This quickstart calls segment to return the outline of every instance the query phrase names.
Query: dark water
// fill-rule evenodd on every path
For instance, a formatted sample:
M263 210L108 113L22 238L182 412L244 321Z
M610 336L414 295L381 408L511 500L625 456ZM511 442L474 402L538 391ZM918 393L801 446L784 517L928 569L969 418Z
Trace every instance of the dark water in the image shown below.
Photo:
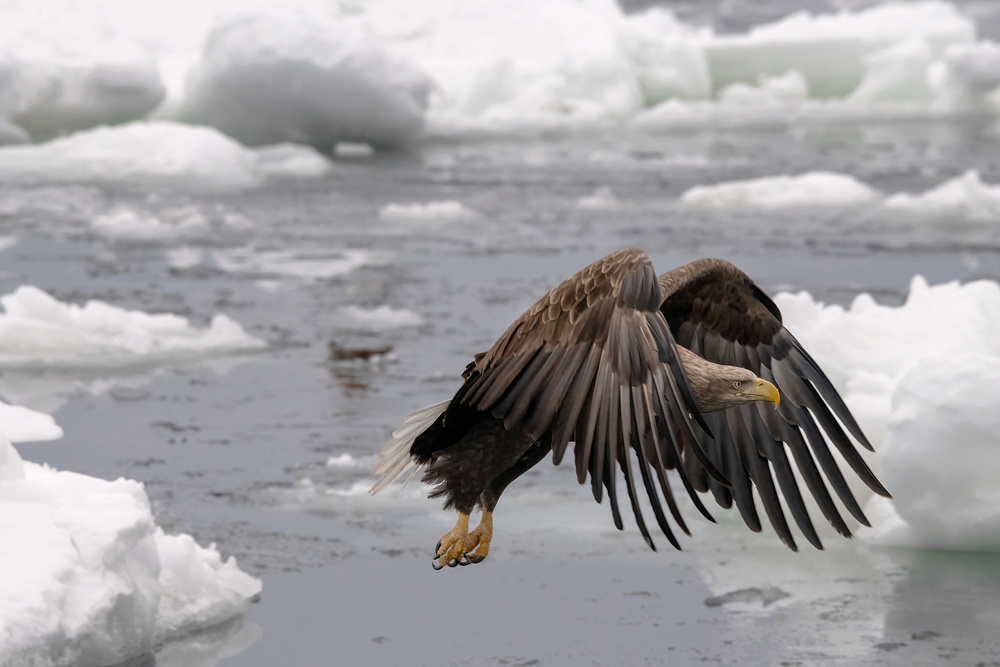
M167 647L141 665L303 665L966 664L1000 662L1000 560L993 556L894 551L829 540L828 551L790 554L770 535L749 535L730 519L715 527L696 521L684 552L649 553L632 525L620 534L568 469L543 464L507 493L498 511L493 556L481 566L434 572L429 565L432 546L453 521L414 484L401 494L370 497L361 490L376 451L407 412L450 396L470 356L488 346L515 316L560 279L624 244L644 247L662 270L702 256L724 256L748 271L768 291L805 289L829 303L845 304L865 290L884 303L900 303L914 273L932 282L1000 276L1000 236L992 223L891 218L875 207L759 212L691 212L676 207L676 198L692 184L818 169L850 173L885 192L920 191L975 167L987 182L1000 181L1000 135L985 123L810 126L780 131L710 131L655 135L614 134L432 142L404 154L345 161L323 182L277 184L235 196L70 187L6 188L0 194L25 203L0 223L19 243L0 254L0 291L32 283L65 300L101 299L124 307L180 313L200 324L222 311L271 344L265 352L186 366L83 374L2 373L0 395L13 402L52 410L67 434L61 441L20 446L23 458L105 478L125 476L144 481L161 525L216 544L265 582L262 598L247 618ZM249 229L221 229L198 239L138 243L102 238L89 230L89 219L117 205L157 212L181 205L240 214L254 221ZM367 252L368 264L338 277L310 278L248 261L237 271L219 268L227 257L338 261L346 249ZM377 214L384 204L458 200L479 213L474 221L386 223ZM346 305L402 307L423 316L423 325L369 332L346 322L339 308ZM609 211L581 210L575 202L608 185L624 205ZM340 350L392 350L377 360L331 359L330 342ZM340 469L326 461L348 453L359 465ZM179 247L198 261L177 262Z

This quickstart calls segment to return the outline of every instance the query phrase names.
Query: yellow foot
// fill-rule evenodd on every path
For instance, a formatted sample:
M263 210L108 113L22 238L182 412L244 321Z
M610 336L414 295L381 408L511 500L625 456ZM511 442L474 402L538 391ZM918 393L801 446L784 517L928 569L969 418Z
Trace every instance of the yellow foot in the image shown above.
M460 564L473 564L482 562L488 555L493 533L492 512L484 512L479 526L468 534L465 541L465 563L460 562Z
M460 562L465 560L465 546L469 533L468 529L469 515L460 513L454 528L443 536L436 547L432 565L435 570L440 570L446 565L454 567L460 564L469 564Z

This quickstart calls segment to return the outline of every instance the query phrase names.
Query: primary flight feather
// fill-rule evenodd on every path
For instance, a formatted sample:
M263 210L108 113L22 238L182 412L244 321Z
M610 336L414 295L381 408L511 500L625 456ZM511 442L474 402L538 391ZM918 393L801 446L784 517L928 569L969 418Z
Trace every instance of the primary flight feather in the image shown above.
M820 367L783 326L778 308L740 269L720 259L701 259L657 277L646 253L628 247L608 255L563 281L522 314L487 352L476 355L463 374L464 383L451 400L412 413L384 447L373 472L380 476L371 492L377 493L413 466L459 516L455 528L444 535L435 550L435 567L481 562L490 552L493 507L506 487L551 452L558 465L571 442L579 482L589 481L598 503L607 494L616 526L620 529L618 470L640 532L651 548L655 548L638 502L640 486L650 501L657 525L674 547L680 548L667 519L667 511L683 532L690 533L675 503L666 470L674 470L700 513L712 520L698 493L710 493L721 507L735 506L750 529L762 530L751 488L756 487L767 518L783 543L797 550L779 498L779 490L795 522L811 545L822 548L795 478L790 457L826 519L841 535L851 536L826 483L856 521L869 524L830 451L831 442L858 477L877 494L889 496L862 459L854 443L872 449L854 418ZM469 531L469 515L478 507L484 512L479 527Z

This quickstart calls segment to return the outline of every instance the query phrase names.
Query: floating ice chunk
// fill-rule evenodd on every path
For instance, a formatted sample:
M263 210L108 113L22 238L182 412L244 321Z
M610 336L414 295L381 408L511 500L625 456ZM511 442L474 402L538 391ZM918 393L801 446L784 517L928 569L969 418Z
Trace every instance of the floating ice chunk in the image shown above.
M914 278L903 307L880 306L867 294L857 297L849 309L819 304L806 294L779 294L775 300L783 314L785 323L839 387L846 387L845 399L876 446L882 478L894 499L871 498L866 508L874 528L860 533L870 540L904 546L958 549L1000 549L1000 497L995 480L1000 471L996 448L996 415L1000 413L1000 400L985 388L1000 371L1000 342L994 333L1000 324L1000 285L990 280L930 286L919 276Z
M673 73L670 54L660 57L654 50L668 53L685 49L672 33L664 34L659 42L643 31L642 22L662 22L662 13L628 28L621 8L612 0L550 0L540 3L529 0L508 0L502 4L485 0L431 0L402 3L390 1L368 3L364 20L392 43L393 50L421 66L438 85L431 96L429 114L439 124L479 124L491 127L552 121L615 119L632 114L646 103L642 84L654 99L673 90L698 88L697 77L686 73L682 62Z
M25 442L54 440L62 438L64 434L62 428L58 426L52 416L19 405L10 405L0 401L0 432L12 442Z
M478 216L477 212L458 201L450 200L408 204L391 203L383 206L379 212L379 217L383 222L398 223L443 223L466 222L476 220Z
M333 152L336 157L347 158L364 158L371 157L375 152L374 147L369 144L358 142L337 142Z
M173 637L216 624L245 610L248 602L261 592L261 582L240 570L234 558L224 560L214 544L207 548L201 547L189 534L167 535L158 527L155 532L155 540L160 562L159 584L168 594L161 597L158 609L158 631L161 636Z
M213 235L232 235L244 232L253 226L252 221L237 213L226 211L211 211L198 206L173 207L154 213L143 209L120 205L97 215L90 223L90 230L98 236L117 241L157 243L203 239Z
M260 185L272 171L283 169L274 165L274 154L248 149L212 128L165 122L148 122L93 129L40 144L0 148L0 180L25 181L91 182L141 185L154 184L204 190L240 189ZM304 171L300 166L286 167L294 162L287 150L283 148L284 174L317 176L315 165ZM303 158L313 163L323 159L306 147L296 149L311 155Z
M939 98L938 103L946 109L961 111L966 110L994 110L1000 107L1000 103L997 99L1000 89L1000 45L992 41L982 41L975 44L956 44L947 48L942 59L929 70L928 78Z
M590 195L578 199L576 205L578 209L593 210L613 210L621 208L623 204L614 193L609 186L600 186Z
M761 107L772 107L778 105L801 102L807 99L809 95L808 81L796 69L777 76L761 75L757 86L741 82L730 84L720 91L719 98L721 104L736 107L748 108Z
M228 272L267 275L289 276L309 280L334 278L351 272L372 262L374 256L366 251L356 250L305 251L291 250L258 250L251 248L242 248L224 251L212 251L211 256L218 268ZM192 256L177 254L171 260L192 260Z
M364 329L377 331L395 328L420 326L425 322L419 314L406 309L396 309L386 305L381 305L370 309L352 305L341 307L340 313L348 325Z
M316 178L324 176L331 172L333 166L330 161L313 149L289 143L282 143L256 149L255 153L257 170L261 173L272 177L289 178Z
M960 14L953 5L944 2L881 3L861 11L816 15L800 12L772 23L754 27L747 34L718 36L705 40L705 48L714 87L720 89L734 82L752 82L762 75L776 75L793 70L799 71L808 82L812 95L819 98L843 98L858 86L869 70L868 56L909 39L922 39L932 54L941 54L948 45L974 42L976 29L973 22Z
M423 113L432 83L422 71L378 46L378 42L355 22L324 14L288 11L277 14L247 16L219 25L207 38L203 58L189 78L184 116L216 127L246 144L255 145L288 141L309 144L329 151L339 141L357 141L380 145L396 145L412 141L423 128Z
M910 215L931 218L959 219L976 222L1000 222L1000 185L989 185L983 183L977 170L971 170L962 175L944 182L940 185L920 194L895 194L885 199L882 205L888 209Z
M644 97L644 106L650 107L670 98L691 99L703 99L709 96L712 90L707 60L701 42L708 34L703 31L698 31L679 21L670 10L662 8L651 8L646 11L626 16L623 25L625 39L630 59L637 72L639 85Z
M156 63L147 50L133 43L104 37L104 44L67 43L61 35L43 32L31 35L19 34L6 25L4 49L0 54L0 119L6 119L8 130L11 124L35 140L41 140L106 123L120 122L142 118L158 106L164 98L165 91Z
M695 186L686 191L680 198L681 205L693 208L725 209L752 208L777 208L823 206L848 206L865 204L877 200L880 196L877 191L849 175L827 172L810 172L795 176L775 176L722 183L710 186Z
M353 456L348 453L344 453L339 455L328 458L326 465L327 467L338 468L354 468L359 467L360 463Z
M186 318L171 314L150 314L140 311L131 311L93 299L82 306L61 302L37 287L21 286L13 293L0 297L0 303L6 312L0 316L0 367L107 367L154 364L202 358L208 356L262 349L267 343L248 334L238 323L221 314L214 316L208 329L194 329Z
M1000 373L1000 354L983 355L967 354L946 357L928 352L901 374L893 394L886 441L880 452L884 482L894 496L888 507L877 501L873 513L881 519L866 536L879 543L927 548L984 551L1000 551L1000 487L996 483L1000 470L1000 459L997 455L997 415L1000 404L986 388ZM1000 305L1000 299L993 299L992 306Z
M0 550L0 630L0 664L115 664L151 651L157 644L187 632L217 624L244 613L260 591L260 582L239 570L233 558L224 563L215 547L201 548L188 536L165 536L155 525L142 484L129 480L108 481L22 462L16 450L0 434L0 537L17 548Z
M930 87L927 73L934 61L934 54L924 39L912 38L866 56L865 61L867 71L859 84L847 98L848 103L860 106L871 106L877 104L906 102L927 105L933 100L934 94Z

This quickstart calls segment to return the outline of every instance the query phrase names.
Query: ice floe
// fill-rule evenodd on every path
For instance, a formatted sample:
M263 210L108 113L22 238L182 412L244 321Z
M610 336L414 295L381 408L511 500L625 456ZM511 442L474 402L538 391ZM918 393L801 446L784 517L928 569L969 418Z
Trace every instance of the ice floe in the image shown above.
M919 275L913 279L906 302L900 307L882 306L866 293L857 297L849 308L823 306L806 293L777 295L776 302L784 314L785 323L844 392L845 399L874 443L883 481L894 499L871 498L866 508L874 528L861 530L864 537L878 543L915 547L979 550L1000 550L1000 490L995 481L1000 474L996 422L1000 401L990 389L1000 368L1000 342L994 333L1000 325L1000 284L986 280L930 286Z
M101 368L181 362L217 355L257 350L267 347L265 342L247 334L240 324L222 314L215 315L207 328L195 328L186 318L171 314L154 314L129 310L93 299L82 306L60 301L36 286L24 286L0 298L4 311L0 318L0 368Z
M684 192L677 201L681 207L694 209L741 210L810 207L875 207L911 219L941 220L946 222L985 223L1000 221L1000 185L984 183L977 170L972 170L919 193L898 193L886 196L882 192L850 175L830 172L809 172L804 174L769 176L693 187Z
M422 129L424 110L432 83L421 70L383 49L357 22L332 14L286 10L282 12L240 17L217 27L208 35L202 60L190 75L183 116L197 122L215 126L246 144L257 145L288 141L307 143L330 151L337 142L365 142L377 145L395 145L412 141Z
M878 191L849 175L827 172L811 172L793 176L776 176L727 182L709 186L696 186L686 191L680 198L681 205L691 208L721 209L810 207L862 205L876 201L880 196Z
M156 526L142 484L126 479L108 481L23 461L14 447L0 433L0 534L5 544L16 547L0 550L0 570L11 575L0 580L0 663L7 665L100 665L115 664L148 653L163 642L241 615L261 590L261 582L240 570L233 558L224 561L214 545L203 549L188 535L169 536Z
M452 200L446 200L421 203L405 204L397 203L388 203L379 210L379 219L385 222L401 224L411 223L420 224L442 224L473 221L479 217L477 212L460 202Z
M174 207L155 212L137 207L120 205L96 215L90 222L90 229L96 235L113 241L151 243L163 243L182 242L220 236L232 236L242 234L253 228L253 222L241 214L224 210L211 210L197 206Z
M366 308L354 305L349 305L340 308L340 313L343 323L349 327L376 331L396 328L420 326L425 322L419 314L409 310L393 308L387 305L381 305L374 308Z
M1000 185L990 185L983 182L977 170L970 170L962 175L946 181L940 185L919 194L911 194L899 193L886 198L882 205L887 209L921 217L958 219L974 222L1000 222Z
M600 186L590 195L578 199L576 203L577 208L585 210L614 210L624 207L623 203L615 194L609 186Z
M169 122L144 122L89 130L39 144L0 148L0 180L22 182L90 182L120 185L161 185L202 190L221 190L240 189L258 186L274 175L315 177L327 173L320 167L329 162L309 148L289 146L256 150L248 149L215 129Z
M11 405L0 401L0 434L15 443L24 442L56 440L62 438L64 434L62 428L57 424L52 416L18 405Z
M418 139L426 126L432 134L516 128L585 127L638 120L636 127L699 123L792 122L798 119L998 111L997 46L977 40L975 23L947 2L888 3L824 14L797 13L739 34L721 34L683 22L664 6L626 14L614 0L509 1L499 5L488 0L379 0L346 4L299 0L282 5L225 0L157 6L109 0L87 13L69 12L67 0L38 0L44 12L13 6L0 9L6 37L0 67L6 74L0 88L0 144L39 140L101 124L146 117L182 119L212 125L249 146L288 141L332 149L339 142L363 142L372 146L398 145Z
M218 269L229 272L265 276L295 277L304 280L328 279L348 274L366 265L378 263L379 254L360 250L268 250L245 247L227 250L211 251L207 255ZM170 255L172 265L178 268L190 268L202 264L206 261L206 253L198 249L180 249Z

